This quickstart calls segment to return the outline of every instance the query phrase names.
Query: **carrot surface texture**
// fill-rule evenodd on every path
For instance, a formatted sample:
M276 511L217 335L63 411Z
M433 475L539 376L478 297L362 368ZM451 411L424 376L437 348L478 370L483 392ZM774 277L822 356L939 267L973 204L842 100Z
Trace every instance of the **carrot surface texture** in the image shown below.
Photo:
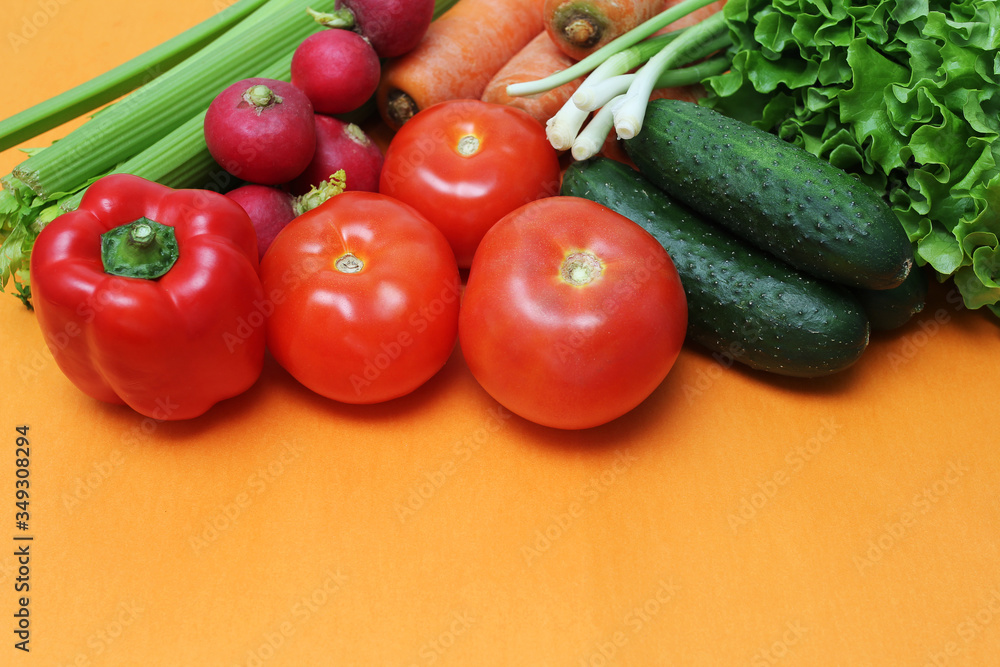
M542 31L530 42L506 63L488 84L482 97L483 101L514 106L526 111L543 125L567 102L583 81L583 75L575 80L534 96L523 96L515 97L507 94L507 86L514 83L537 80L562 70L573 64L573 60L562 51L553 41L547 32Z
M451 9L432 23L420 44L406 55L385 64L377 94L377 103L380 115L390 128L396 129L419 111L440 102L452 99L480 99L490 81L504 65L531 41L542 29L542 0L459 0Z
M575 60L580 60L659 13L672 4L671 0L545 0L543 11L545 30L564 53Z

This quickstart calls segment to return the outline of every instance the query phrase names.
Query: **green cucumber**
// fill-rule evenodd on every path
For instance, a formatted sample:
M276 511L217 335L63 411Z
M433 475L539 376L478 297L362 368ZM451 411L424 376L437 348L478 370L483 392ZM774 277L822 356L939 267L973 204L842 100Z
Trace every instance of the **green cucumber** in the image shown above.
M760 248L770 252L796 268L832 282L863 289L885 289L900 285L913 266L913 248L893 211L874 189L842 170L775 135L693 103L660 98L650 104L640 134L624 143L626 152L644 175L677 200Z
M873 331L887 331L902 327L915 315L924 310L928 289L928 276L920 268L915 267L901 284L891 289L879 290L869 290L859 289L854 292L866 313Z
M861 356L869 341L869 323L859 303L845 287L825 282L795 269L707 221L676 202L632 168L604 157L572 164L564 174L561 194L591 199L631 219L653 235L671 257L680 276L688 302L688 339L755 369L791 376L808 377L827 375L847 368Z

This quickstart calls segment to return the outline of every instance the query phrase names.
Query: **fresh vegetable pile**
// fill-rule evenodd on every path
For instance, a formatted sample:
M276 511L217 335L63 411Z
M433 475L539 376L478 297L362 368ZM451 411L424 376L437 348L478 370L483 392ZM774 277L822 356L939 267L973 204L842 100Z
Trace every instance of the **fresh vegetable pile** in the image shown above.
M0 123L0 146L5 148L131 91L54 145L34 152L4 179L0 201L0 282L35 307L46 340L64 373L86 393L159 419L192 418L249 387L261 373L265 349L306 388L333 400L355 404L386 401L412 392L441 369L457 345L482 389L523 418L558 429L588 428L616 419L642 402L667 378L685 339L765 372L808 378L839 372L858 362L874 332L903 326L924 306L927 263L943 278L953 276L969 306L999 309L997 220L989 207L1000 181L993 147L1000 125L993 108L996 2L935 4L681 0L458 0L242 0L204 23L88 84ZM154 65L161 77L143 83L138 74ZM238 44L260 41L251 58Z
M610 131L622 140L634 137L642 126L645 108L655 88L686 81L688 72L706 85L707 96L699 103L776 134L861 179L887 199L913 245L918 265L930 265L940 281L953 278L968 308L987 307L1000 316L1000 219L994 210L1000 193L998 72L995 64L1000 54L1000 40L995 29L1000 7L995 0L950 2L879 1L818 3L805 1L730 0L722 10L689 27L653 37L672 18L708 4L702 0L684 0L625 33L570 67L547 78L510 86L511 95L532 95L590 73L568 103L548 120L552 145L571 150L578 160L601 153Z
M8 148L129 93L96 113L90 121L47 148L30 151L29 158L0 180L0 288L10 289L9 283L26 304L30 303L28 260L35 237L44 226L59 215L79 207L85 188L107 173L129 173L173 187L192 187L226 191L243 182L220 168L207 148L203 122L209 104L225 87L251 77L291 81L293 55L303 48L296 70L302 77L316 76L307 61L323 50L301 44L308 37L325 31L323 21L364 29L399 48L413 48L432 20L453 5L456 0L352 0L343 4L337 0L240 0L203 23L111 71L39 105L0 122L0 150ZM261 156L259 146L242 146L243 153ZM381 20L388 12L395 20ZM372 61L366 59L369 75Z

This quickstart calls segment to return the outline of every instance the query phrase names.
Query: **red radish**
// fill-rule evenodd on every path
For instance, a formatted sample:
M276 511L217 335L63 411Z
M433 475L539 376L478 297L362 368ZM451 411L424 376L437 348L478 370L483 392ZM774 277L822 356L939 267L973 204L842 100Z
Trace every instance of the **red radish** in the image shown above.
M294 198L289 193L271 186L248 184L226 193L228 197L232 199L242 206L252 221L257 235L259 257L263 258L264 253L280 230L295 218Z
M316 113L335 114L351 112L361 107L372 97L378 85L380 77L380 62L377 53L367 40L356 33L345 30L325 30L311 35L301 42L294 52L291 64L291 83L308 96Z
M342 0L332 12L321 13L308 10L318 22L329 27L353 29L368 39L381 59L403 55L413 49L422 39L432 21L435 1L431 0Z
M344 173L340 172L329 178L317 187L298 197L276 187L253 184L244 185L225 194L236 202L246 211L252 222L257 235L259 258L263 258L264 254L278 233L297 216L315 207L344 190Z
M288 186L294 194L304 193L311 187L329 178L332 173L342 169L346 172L346 190L377 192L383 163L383 153L375 142L357 125L316 113L315 122L317 134L317 146L313 160L303 173Z
M206 143L213 158L227 171L244 180L256 184L273 185L286 182L301 174L312 159L316 146L316 133L312 105L305 93L288 82L264 78L248 78L230 85L213 100L206 113L204 127Z

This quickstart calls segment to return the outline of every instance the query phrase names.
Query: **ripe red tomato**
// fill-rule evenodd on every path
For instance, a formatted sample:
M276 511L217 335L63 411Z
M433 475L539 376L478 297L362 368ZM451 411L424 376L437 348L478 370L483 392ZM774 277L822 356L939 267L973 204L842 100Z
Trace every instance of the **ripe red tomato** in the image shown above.
M468 268L481 238L497 220L523 204L558 192L561 175L558 155L549 143L540 123L521 109L473 100L451 100L422 110L402 126L388 146L381 175L379 191L412 205L443 231L451 245L460 268Z
M445 364L456 344L461 282L454 257L443 235L414 209L379 193L345 192L295 219L278 234L261 261L261 275L267 302L267 344L276 361L305 386L326 397L346 403L375 403L405 395L423 384Z
M609 422L637 406L663 381L679 354L687 327L687 302L675 266L661 245L648 233L623 216L587 199L559 196L528 203L499 221L484 238L470 270L460 316L460 345L470 370L485 390L509 410L535 423L566 429L586 428Z

